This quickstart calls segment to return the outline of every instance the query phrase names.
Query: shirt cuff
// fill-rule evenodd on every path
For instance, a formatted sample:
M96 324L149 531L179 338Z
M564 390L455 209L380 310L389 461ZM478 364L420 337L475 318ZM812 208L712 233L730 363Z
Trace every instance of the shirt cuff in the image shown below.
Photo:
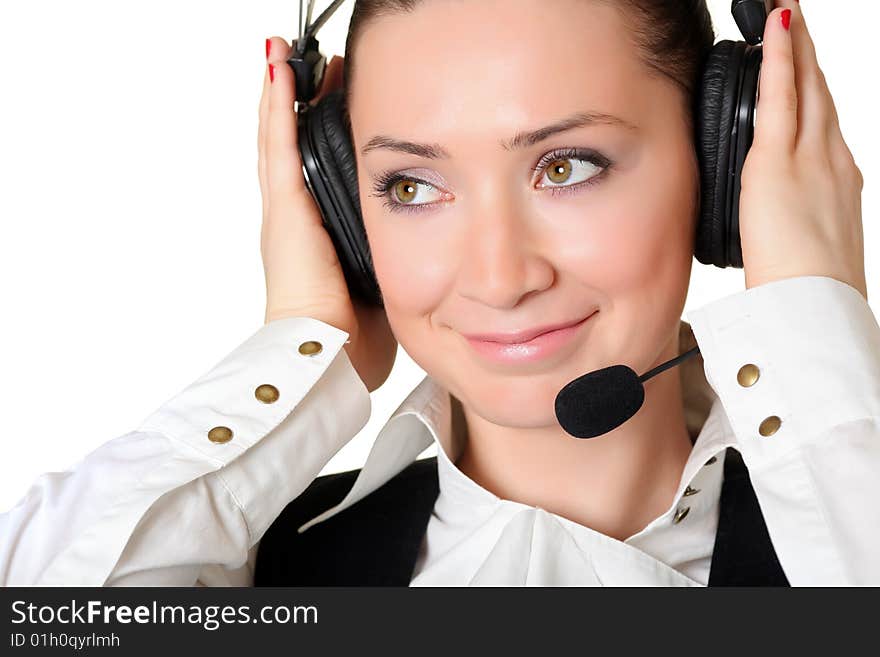
M128 487L114 491L116 497L50 561L37 580L39 584L92 585L106 581L138 522L158 498L203 476L216 477L235 502L248 528L247 545L235 543L232 530L227 531L229 560L244 555L289 501L303 491L329 459L368 422L372 399L343 349L348 333L308 316L279 319L265 325L206 373L154 411L132 435L151 448L159 444L152 437L160 434L171 447L151 461L127 454L136 461ZM229 440L220 443L207 437L213 428L223 426L231 430ZM156 557L156 563L173 564L175 554L173 550ZM272 385L279 395L267 394L265 386L258 397L257 387ZM107 458L107 450L95 452L96 458ZM140 566L154 567L147 558Z
M276 428L236 460L210 475L218 477L241 510L248 527L250 547L256 543L289 503L303 492L333 456L365 426L371 414L371 397L345 352L341 350L327 371L292 414L282 420Z
M880 328L864 297L852 286L825 276L805 276L779 280L731 295L688 313L688 319L701 350L706 378L722 402L744 459L751 470L766 466L827 433L834 426L880 414Z
M281 423L293 410L329 367L341 350L349 334L331 325L310 317L290 317L273 321L263 326L210 370L166 402L142 422L138 431L156 431L195 450L218 467L226 464L242 454Z

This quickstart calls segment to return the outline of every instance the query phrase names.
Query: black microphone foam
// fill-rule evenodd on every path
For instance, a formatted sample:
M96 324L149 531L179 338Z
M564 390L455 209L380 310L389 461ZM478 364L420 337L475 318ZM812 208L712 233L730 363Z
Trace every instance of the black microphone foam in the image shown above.
M644 387L635 371L625 365L615 365L587 373L568 383L558 394L555 401L555 410L558 421L566 432L578 438L591 438L604 434L622 424L636 413L641 407L644 401Z
M675 366L699 352L700 347L696 346L684 353L658 366L641 376L626 365L614 365L585 374L565 385L555 398L555 412L559 423L566 432L577 438L590 438L602 435L621 425L637 413L643 404L645 396L644 382L665 370Z

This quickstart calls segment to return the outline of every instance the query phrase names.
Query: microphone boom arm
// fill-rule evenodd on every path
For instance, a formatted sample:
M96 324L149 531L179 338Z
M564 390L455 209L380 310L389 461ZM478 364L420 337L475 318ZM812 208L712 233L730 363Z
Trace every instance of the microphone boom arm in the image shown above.
M696 346L673 359L656 367L639 377L639 380L643 383L657 374L661 373L667 369L676 365L699 352L699 346Z

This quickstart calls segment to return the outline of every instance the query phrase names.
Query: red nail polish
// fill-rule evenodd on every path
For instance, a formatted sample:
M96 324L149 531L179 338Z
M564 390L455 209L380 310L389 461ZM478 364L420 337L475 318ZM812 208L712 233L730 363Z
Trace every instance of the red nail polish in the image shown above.
M784 9L781 13L781 21L784 29L789 30L790 26L791 9Z
M268 64L269 70L270 82L274 82L274 67L272 64Z
M266 59L268 59L270 53L271 45L271 40L270 38L266 38L265 43L265 49Z

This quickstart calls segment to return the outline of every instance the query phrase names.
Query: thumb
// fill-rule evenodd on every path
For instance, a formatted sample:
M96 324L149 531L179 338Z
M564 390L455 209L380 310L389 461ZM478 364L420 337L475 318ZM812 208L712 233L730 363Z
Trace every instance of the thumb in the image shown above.
M754 138L755 143L775 150L779 149L789 152L794 150L798 126L797 121L798 99L795 79L793 44L789 28L791 13L790 9L776 8L768 16L764 34L762 63L759 78L759 97L756 115Z

